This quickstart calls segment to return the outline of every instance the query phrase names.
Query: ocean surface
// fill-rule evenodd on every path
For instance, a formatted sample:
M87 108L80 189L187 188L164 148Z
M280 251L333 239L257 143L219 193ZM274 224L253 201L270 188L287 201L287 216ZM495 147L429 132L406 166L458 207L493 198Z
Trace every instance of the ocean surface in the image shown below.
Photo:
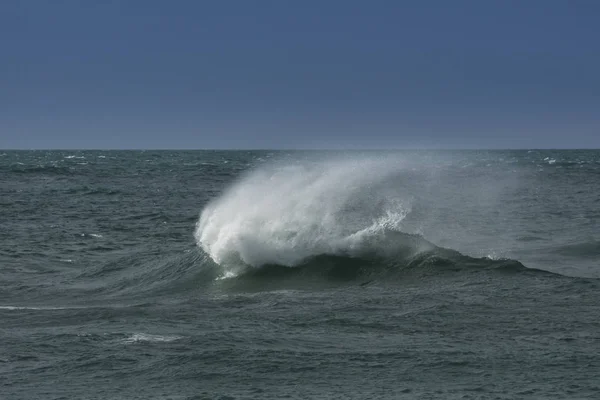
M0 151L0 399L600 399L600 151L295 151Z

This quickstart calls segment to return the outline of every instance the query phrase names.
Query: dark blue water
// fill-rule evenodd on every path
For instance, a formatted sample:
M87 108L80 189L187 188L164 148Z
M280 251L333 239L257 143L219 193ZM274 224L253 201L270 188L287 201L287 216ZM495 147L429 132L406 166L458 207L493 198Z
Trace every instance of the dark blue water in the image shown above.
M0 399L367 399L600 399L600 151L294 152L237 151L0 151Z

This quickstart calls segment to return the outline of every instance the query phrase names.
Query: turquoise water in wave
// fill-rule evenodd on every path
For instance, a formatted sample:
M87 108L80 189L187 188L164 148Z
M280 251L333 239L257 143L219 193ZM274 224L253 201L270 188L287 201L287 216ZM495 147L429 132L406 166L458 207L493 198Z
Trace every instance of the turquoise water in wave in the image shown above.
M600 151L544 151L340 152L208 151L0 151L0 399L279 399L283 398L496 399L591 399L600 397L600 228Z

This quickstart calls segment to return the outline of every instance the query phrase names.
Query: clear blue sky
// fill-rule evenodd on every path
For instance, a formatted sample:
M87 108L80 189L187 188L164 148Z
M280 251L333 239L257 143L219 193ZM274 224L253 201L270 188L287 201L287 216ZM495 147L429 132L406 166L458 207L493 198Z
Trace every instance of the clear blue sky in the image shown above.
M0 2L0 148L429 148L600 148L600 0L356 1L352 0L180 1L7 0Z

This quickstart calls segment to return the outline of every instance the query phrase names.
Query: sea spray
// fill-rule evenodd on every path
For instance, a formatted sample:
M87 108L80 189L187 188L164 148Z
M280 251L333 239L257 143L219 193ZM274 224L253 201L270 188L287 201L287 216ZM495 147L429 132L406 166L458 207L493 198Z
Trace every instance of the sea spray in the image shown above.
M356 159L349 159L300 161L265 165L251 172L232 186L220 197L208 204L202 212L195 234L198 245L216 262L224 266L229 274L242 264L256 267L268 264L295 266L314 256L325 254L350 256L359 254L367 248L372 250L373 240L391 230L400 230L402 222L411 209L411 196L403 192L398 180L406 169L402 160L398 158L381 158L363 157Z

